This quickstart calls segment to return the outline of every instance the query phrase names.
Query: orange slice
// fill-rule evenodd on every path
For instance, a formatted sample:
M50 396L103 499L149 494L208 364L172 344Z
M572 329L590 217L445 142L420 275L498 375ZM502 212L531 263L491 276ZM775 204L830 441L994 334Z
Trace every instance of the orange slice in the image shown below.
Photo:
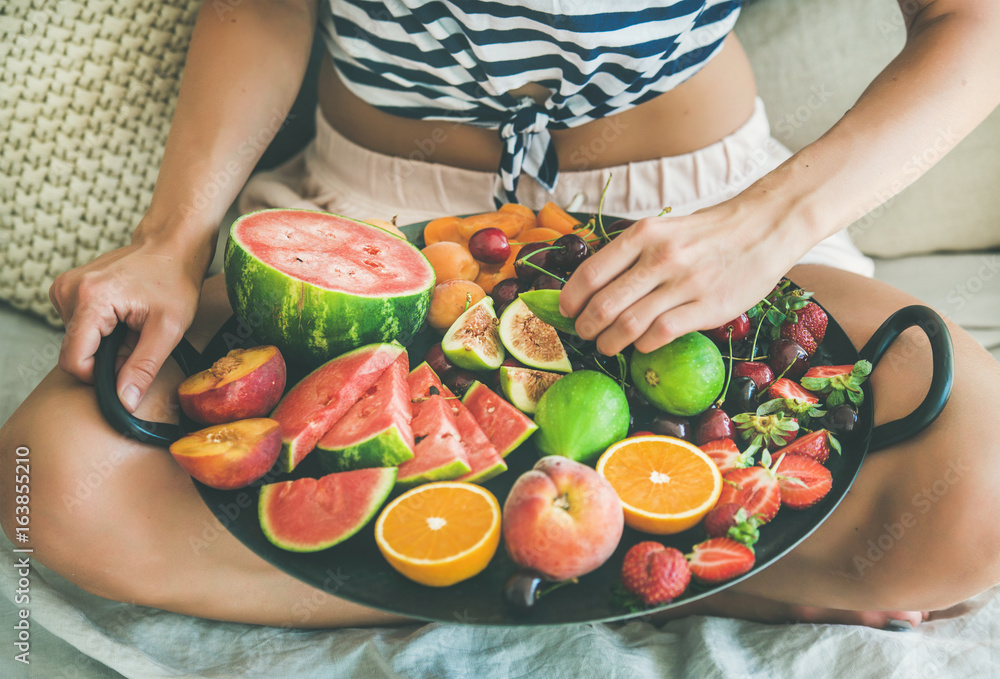
M671 534L680 532L696 525L718 500L722 487L722 477L713 461L696 446L681 439L663 436L638 436L625 439L609 447L597 462L596 470L613 485L622 502L626 525L640 531L655 534Z
M496 551L500 536L501 514L499 503L489 491L475 484L456 482L435 482L419 486L399 496L382 511L375 524L375 538L381 552L393 568L409 579L428 586L445 587L467 579L479 573L486 567Z

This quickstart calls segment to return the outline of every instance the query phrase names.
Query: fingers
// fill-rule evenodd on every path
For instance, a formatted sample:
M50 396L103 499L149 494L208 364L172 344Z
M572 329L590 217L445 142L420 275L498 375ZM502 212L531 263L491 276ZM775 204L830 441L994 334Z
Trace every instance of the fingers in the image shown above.
M118 394L121 401L130 412L134 412L139 403L148 390L166 359L179 342L184 332L183 325L175 322L162 313L151 314L143 326L137 343L125 362L118 376Z
M608 244L599 251L582 262L565 285L560 295L560 310L566 317L575 318L581 314L593 295L617 278L635 264L641 253L641 248L626 247L627 239L623 236Z
M62 344L58 364L66 372L89 384L93 379L94 357L103 336L110 334L117 324L119 320L113 308L109 305L85 305L77 311L67 323L65 335Z

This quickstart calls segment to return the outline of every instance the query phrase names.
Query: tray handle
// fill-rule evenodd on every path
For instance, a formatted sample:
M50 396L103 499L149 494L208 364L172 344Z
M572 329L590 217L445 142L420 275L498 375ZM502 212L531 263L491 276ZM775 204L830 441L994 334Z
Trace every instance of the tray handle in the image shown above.
M120 322L113 331L102 339L95 355L94 377L96 394L99 408L106 421L121 434L144 443L166 447L181 437L183 433L179 426L169 423L150 422L134 416L122 404L117 394L116 384L117 378L115 367L118 352L125 338L128 328L126 324ZM184 337L170 355L178 362L186 376L196 372L203 359L197 350Z
M896 338L905 330L915 326L923 330L930 342L932 357L932 378L928 392L922 402L907 416L875 427L872 433L869 450L873 451L888 447L915 435L933 423L944 408L950 396L954 379L954 353L950 333L943 319L933 309L920 305L912 305L903 308L894 313L883 323L859 352L860 358L865 359L876 365Z

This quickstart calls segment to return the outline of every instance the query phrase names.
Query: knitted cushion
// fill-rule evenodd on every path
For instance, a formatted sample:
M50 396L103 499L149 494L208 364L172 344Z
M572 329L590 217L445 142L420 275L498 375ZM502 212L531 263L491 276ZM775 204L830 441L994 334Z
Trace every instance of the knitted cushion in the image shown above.
M126 244L149 203L176 99L182 67L199 2L191 0L6 0L0 16L0 283L0 299L41 315L54 324L60 322L48 298L48 289L57 274L90 261L101 253Z

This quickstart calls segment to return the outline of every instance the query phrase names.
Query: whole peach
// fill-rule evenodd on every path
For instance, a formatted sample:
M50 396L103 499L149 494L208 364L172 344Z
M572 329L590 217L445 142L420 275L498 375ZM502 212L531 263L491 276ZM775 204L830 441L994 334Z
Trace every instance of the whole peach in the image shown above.
M513 561L523 567L533 569L554 580L563 580L581 576L594 570L606 561L615 550L623 533L624 519L621 503L611 484L590 467L562 456L548 456L540 459L533 468L519 477L509 492L503 511L503 533L507 551Z

